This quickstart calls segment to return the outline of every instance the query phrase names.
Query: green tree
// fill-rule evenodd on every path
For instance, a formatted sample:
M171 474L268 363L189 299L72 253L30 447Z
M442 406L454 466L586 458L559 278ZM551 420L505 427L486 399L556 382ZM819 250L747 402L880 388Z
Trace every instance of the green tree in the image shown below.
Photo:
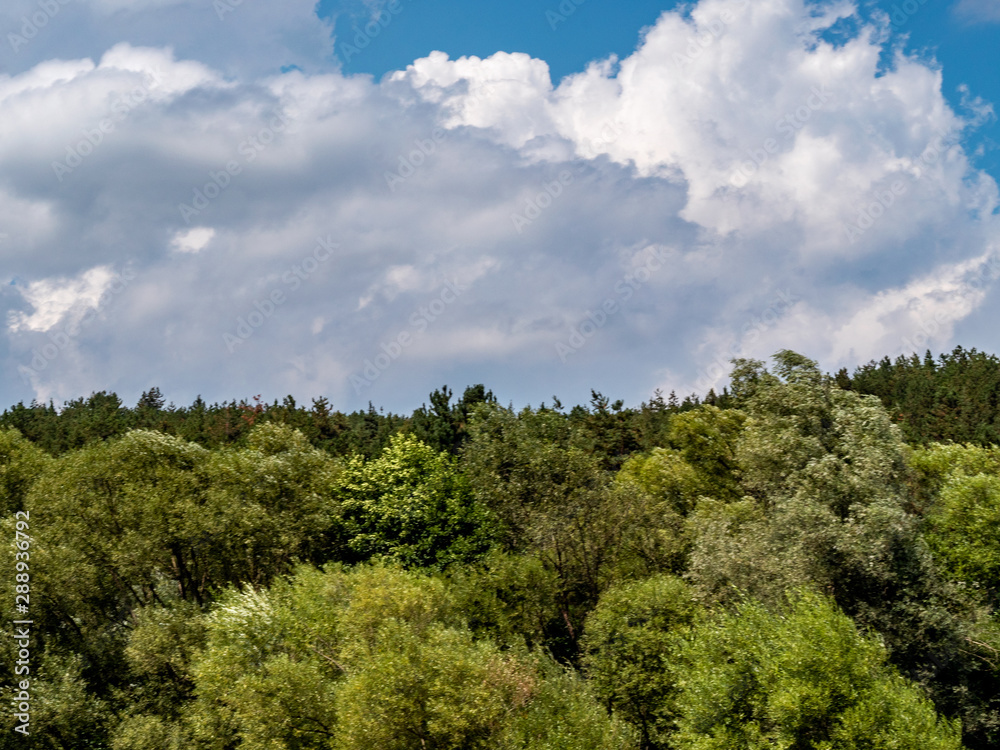
M977 591L994 609L1000 602L1000 449L971 446L933 444L914 452L910 462L918 472L926 500L927 539L936 557L950 576L972 590Z
M252 428L245 447L232 447L211 452L204 463L202 474L205 485L205 502L200 521L191 531L201 534L203 549L211 554L206 586L242 582L264 583L275 575L291 571L299 560L319 564L341 557L344 547L344 535L334 491L343 467L340 461L311 446L301 432L283 425L265 422Z
M744 748L861 748L893 750L961 750L960 722L941 719L918 687L905 680L887 664L885 650L876 640L860 635L855 626L828 598L801 592L782 610L773 614L757 603L742 603L733 614L724 614L694 627L683 650L685 668L676 702L679 728L673 744L677 748L736 750Z
M118 698L129 706L130 717L115 729L112 745L116 748L149 747L182 747L184 734L179 727L185 706L193 699L194 685L192 663L205 644L206 630L204 609L191 602L175 601L169 607L149 606L137 613L135 626L130 632L125 652L128 663L129 683Z
M981 474L992 475L1000 475L1000 447L982 447L969 444L947 444L936 443L923 447L918 447L910 451L906 459L914 474L914 488L920 499L917 510L924 512L935 503L938 495L947 482L955 478L974 476Z
M296 609L289 602L289 588L280 585L274 593L247 588L226 594L206 620L208 642L203 653L195 658L192 668L198 702L185 713L184 730L199 747L216 748L242 747L252 749L276 748L300 750L329 747L337 719L333 688L341 671L319 653L310 653L308 636L329 631L331 614L317 621L295 621Z
M921 519L913 514L912 475L905 462L907 452L898 431L875 398L842 391L809 360L791 352L777 354L777 376L766 371L760 363L739 361L734 374L734 389L749 417L736 452L748 500L727 504L703 502L691 518L695 541L688 577L708 599L732 600L741 590L774 606L790 590L808 585L833 596L838 605L862 627L880 633L895 665L930 692L941 711L962 716L969 746L989 747L997 727L996 675L989 644L982 639L985 618L940 576L921 533Z
M17 429L0 429L0 518L24 509L25 498L31 486L48 467L51 462L50 456L24 438Z
M771 505L797 497L815 497L840 517L846 517L853 508L870 504L878 499L896 502L905 491L906 467L903 441L899 429L892 423L878 399L837 388L830 378L821 374L815 362L793 352L783 351L775 355L776 375L769 372L757 361L737 360L733 375L734 390L741 394L749 417L735 456L743 472L742 483L746 492Z
M507 551L530 553L555 572L560 580L563 634L547 643L559 656L574 656L586 611L596 602L601 590L617 577L631 537L643 515L640 511L645 500L625 486L612 486L610 473L602 470L599 459L572 443L572 431L566 416L549 409L525 410L518 414L494 405L479 409L470 426L472 437L465 450L462 462L477 498L498 518L502 544Z
M339 482L338 491L352 560L365 560L376 555L386 556L408 566L440 566L472 560L486 552L492 542L492 518L483 505L475 500L468 481L460 472L455 460L444 452L438 452L412 436L395 435L380 456L368 461L357 455L350 460Z
M667 435L668 447L655 447L647 454L634 455L625 462L617 476L620 481L626 481L636 485L651 495L655 500L666 504L684 517L693 510L700 495L732 501L742 496L739 480L741 475L737 462L736 452L746 416L738 410L722 410L712 405L704 405L672 417Z
M675 728L675 708L676 686L683 676L679 656L683 635L695 618L697 610L689 587L679 578L663 575L620 584L605 591L595 609L588 615L582 646L584 653L583 662L596 694L602 701L639 730L642 749L669 748L670 737Z
M669 444L677 450L681 458L696 471L702 487L702 494L723 499L738 499L741 495L739 483L742 473L738 463L737 450L747 416L737 409L724 409L711 405L704 405L675 416L671 420L668 435Z
M479 637L489 637L504 646L512 647L522 645L538 648L565 630L560 581L557 572L534 555L510 553L494 549L476 564L449 568L447 574L449 588L470 629Z
M680 452L675 449L656 447L647 454L634 455L625 462L616 476L616 482L633 485L648 494L652 500L682 517L688 515L695 507L699 497L710 492L710 488L696 468L686 461Z
M624 403L621 399L612 403L609 398L599 392L592 390L590 408L574 407L570 413L570 425L573 431L573 444L582 449L595 458L603 469L612 470L619 468L629 455L641 447L636 434L635 418L636 414L633 410L624 408Z
M380 624L377 633L379 647L361 667L350 674L337 694L340 716L337 747L347 750L371 746L391 750L422 750L429 747L450 750L485 748L506 719L530 700L536 679L530 666L510 652L501 653L491 641L474 641L468 630L434 625L420 632L403 623L390 621Z
M928 350L922 359L917 355L898 357L894 362L887 357L859 367L850 379L851 388L859 392L877 396L900 425L908 441L919 444L927 444L933 441L949 441L987 445L1000 443L1000 358L985 353L956 347L952 352L941 354L936 361Z
M472 412L477 405L483 403L496 403L495 396L480 383L466 388L461 398L453 406L450 402L453 393L446 385L430 394L431 406L423 405L414 412L410 420L409 428L417 438L437 450L457 454L468 439L468 423Z
M492 639L473 636L449 587L442 579L393 567L361 565L351 569L332 567L325 571L301 567L291 579L276 581L268 590L236 589L226 594L206 619L207 644L192 666L197 700L184 714L180 730L195 747L264 749L363 748L550 748L630 748L628 730L611 720L580 681L574 680L544 657L530 655L522 646L500 648ZM122 734L138 738L143 727L153 737L177 732L176 727L149 718L123 725ZM529 731L545 723L536 743ZM120 743L120 750L143 745Z
M489 746L491 750L638 750L638 737L633 728L618 716L609 713L601 706L589 684L576 672L546 659L539 659L539 679L532 693L530 702L511 715L504 726L495 734Z

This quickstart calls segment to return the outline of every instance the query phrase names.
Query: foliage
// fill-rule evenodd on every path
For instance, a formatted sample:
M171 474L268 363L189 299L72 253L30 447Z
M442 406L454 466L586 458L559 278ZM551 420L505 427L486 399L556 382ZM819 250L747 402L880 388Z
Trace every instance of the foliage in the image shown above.
M527 645L533 648L541 646L564 631L564 627L560 580L557 573L535 556L493 550L475 565L452 567L447 572L447 580L458 607L472 631L482 637L488 637L505 646Z
M482 403L496 403L495 396L480 383L466 389L461 399L454 405L450 404L452 393L448 387L444 386L430 394L431 408L423 405L413 413L409 426L416 437L436 450L457 454L468 439L468 423L475 406Z
M775 356L777 374L771 374L754 361L737 360L733 388L744 395L746 409L750 417L737 450L737 460L743 472L742 485L750 494L773 506L787 499L814 497L843 519L856 507L868 505L878 499L892 502L904 490L905 460L902 437L876 398L838 389L829 378L822 375L815 363L787 350Z
M608 714L595 699L593 692L579 674L542 659L540 666L541 680L532 696L532 700L520 711L515 713L490 744L491 750L638 750L638 740L636 731L618 716Z
M884 650L875 640L859 635L855 625L828 599L802 591L782 610L774 613L755 603L742 603L733 614L726 613L694 627L683 650L685 669L676 701L679 731L673 741L678 749L797 748L861 748L903 750L958 750L961 746L959 723L939 718L927 698L886 664Z
M5 517L23 509L25 498L33 482L47 469L51 459L46 453L26 440L16 429L0 429L0 517Z
M629 735L627 729L612 723L579 683L571 695L553 695L544 683L553 669L521 649L501 649L489 638L476 638L466 627L444 582L425 575L382 566L332 569L323 572L303 567L293 578L262 593L249 589L228 594L208 619L208 646L194 668L198 698L191 731L196 738L205 726L215 733L198 738L206 747L226 729L231 741L243 748L447 748L521 747L517 738L540 716L559 717L560 736L573 739L584 735L598 749Z
M39 549L51 572L54 600L76 595L91 600L91 592L115 592L121 618L133 609L176 596L202 603L211 597L213 589L237 581L263 582L297 560L322 558L333 519L330 490L338 469L332 459L310 447L295 431L267 424L257 429L246 449L213 452L157 432L136 430L117 440L95 444L65 455L35 483L27 501L44 545Z
M740 472L736 457L739 436L746 416L738 410L723 411L713 406L702 406L672 418L667 437L668 447L655 447L647 454L634 455L625 462L617 476L618 481L632 483L645 491L656 501L664 504L682 516L688 515L695 507L700 495L728 500L739 499L741 494L739 482Z
M669 748L675 720L674 703L677 683L681 678L679 657L682 634L694 620L697 611L689 588L679 578L661 575L619 585L607 590L587 619L583 647L585 654L583 661L596 693L603 701L639 729L642 748Z
M561 656L574 657L586 611L596 602L601 590L614 580L630 553L628 539L641 523L646 498L626 486L613 486L610 474L602 469L598 458L572 444L572 430L565 416L549 409L524 410L519 414L493 405L478 410L470 426L471 439L463 455L463 467L473 486L476 497L498 519L500 539L506 551L529 553L537 558L558 577L561 614L565 629L546 644Z
M982 750L1000 745L1000 449L995 444L997 361L983 354L958 350L937 360L910 358L826 376L802 354L779 352L770 371L755 360L736 360L730 393L652 399L633 409L594 390L588 405L505 409L483 385L471 386L456 402L445 385L409 417L369 409L343 414L322 397L303 407L292 398L175 406L154 386L131 409L109 391L62 404L19 404L0 415L0 532L13 541L20 511L30 518L30 566L14 543L0 546L0 581L7 592L31 570L33 744L41 748L280 750L380 748L516 750L646 750L725 747L852 748L960 747ZM0 682L12 685L18 645L9 632L0 636ZM9 732L0 749L17 744Z
M458 562L467 562L484 553L491 544L492 519L484 507L475 501L468 481L447 453L440 453L411 436L396 435L380 456L367 462L358 455L350 460L338 484L338 491L352 560L366 560L375 555L385 556L408 566L444 566Z
M949 441L987 445L1000 443L1000 358L984 353L957 347L950 353L942 353L936 361L928 350L922 359L915 354L908 357L900 356L893 362L887 357L860 367L849 377L845 370L840 378L843 386L861 393L877 396L901 427L907 440L914 443Z
M737 454L748 499L728 506L704 503L691 520L696 531L689 576L706 600L732 600L745 592L774 606L791 590L806 586L828 593L861 627L880 633L892 662L909 677L920 682L945 713L963 716L967 742L988 747L996 736L1000 708L992 693L998 678L990 645L979 636L986 624L986 614L973 608L939 573L921 533L921 519L912 512L911 477L901 436L876 400L840 389L807 359L785 351L776 356L778 375L767 372L758 362L737 362L733 386L749 416Z
M957 579L982 590L993 605L1000 603L1000 501L1000 475L978 475L953 479L941 491L938 503L929 516L929 538L931 545L950 573Z
M920 476L920 484L924 489L924 501L927 523L927 539L937 558L951 577L963 585L979 592L986 601L995 607L1000 603L1000 449L968 445L932 444L913 452L911 464Z

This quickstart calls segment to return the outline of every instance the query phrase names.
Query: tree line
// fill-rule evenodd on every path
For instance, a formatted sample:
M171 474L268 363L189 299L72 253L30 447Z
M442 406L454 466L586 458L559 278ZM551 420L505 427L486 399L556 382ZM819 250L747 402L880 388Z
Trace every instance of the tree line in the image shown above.
M800 354L782 350L771 363L735 359L730 386L719 395L654 398L634 409L595 392L588 406L505 407L481 384L457 398L445 387L407 418L369 410L342 415L321 398L310 406L252 400L176 408L153 388L131 409L106 392L63 405L20 404L0 417L0 521L12 541L19 512L31 519L32 743L40 748L303 750L307 749L674 750L725 748L991 748L1000 742L1000 450L991 434L998 362L986 355L958 350L938 358L886 360L830 377ZM9 633L0 642L0 681L13 686L17 644ZM15 585L15 546L5 545L1 573L8 593ZM24 740L9 730L0 737L0 749ZM956 413L961 427L938 433Z

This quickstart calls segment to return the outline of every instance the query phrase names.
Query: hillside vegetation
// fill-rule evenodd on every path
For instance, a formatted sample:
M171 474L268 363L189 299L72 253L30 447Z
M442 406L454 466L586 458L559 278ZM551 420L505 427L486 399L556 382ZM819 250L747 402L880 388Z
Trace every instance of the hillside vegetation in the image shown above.
M109 392L65 404L19 404L0 416L0 514L6 539L0 571L11 608L16 587L30 580L32 748L136 750L733 750L741 748L943 750L1000 747L1000 359L956 348L952 354L881 361L830 377L799 353L780 351L770 363L735 359L730 389L700 397L655 396L635 409L596 393L588 406L503 407L484 386L471 386L456 401L445 387L411 415L336 412L324 398L302 408L292 399L174 407L153 388L131 409ZM0 679L16 686L19 645L6 628L0 644ZM13 542L22 519L30 525L30 556ZM25 738L9 730L0 735L0 749L22 747Z

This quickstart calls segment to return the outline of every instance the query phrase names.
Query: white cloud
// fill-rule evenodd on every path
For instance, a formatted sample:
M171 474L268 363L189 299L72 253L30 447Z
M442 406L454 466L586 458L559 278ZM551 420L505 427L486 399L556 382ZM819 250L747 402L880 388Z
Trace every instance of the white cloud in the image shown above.
M225 77L251 77L278 72L283 66L296 65L312 73L334 69L332 25L317 16L315 0L283 0L279 3L243 0L77 0L46 3L47 11L40 8L38 0L5 0L0 6L0 28L5 29L0 50L0 69L19 73L51 58L97 58L106 50L127 39L134 47L173 47L180 57L199 60L222 72ZM32 18L45 21L36 25Z
M997 187L987 175L972 170L960 143L966 123L946 105L937 68L902 55L883 73L884 29L864 28L857 37L831 47L815 34L852 10L848 3L806 6L799 0L701 0L688 15L666 12L625 59L600 61L553 86L546 62L515 53L454 60L435 52L382 82L327 71L234 73L220 57L191 55L191 47L109 45L76 61L48 62L0 79L0 230L9 236L0 246L5 271L21 283L0 295L10 315L0 363L10 372L27 366L54 326L91 307L101 279L86 273L128 264L137 274L66 354L29 374L30 393L5 393L5 402L40 394L69 398L108 387L137 395L154 381L178 404L200 393L211 399L259 393L330 396L339 406L413 407L433 387L481 382L518 400L586 398L592 386L637 402L668 378L693 387L734 355L765 357L782 348L798 348L830 368L897 351L933 321L932 345L949 346L959 328L990 309L992 277L970 287L970 276L997 246ZM53 170L123 95L145 84L150 91L61 181ZM563 364L555 348L609 300L617 307ZM403 333L412 337L362 394L349 381ZM142 14L111 14L120 29L156 17L176 20L193 9L181 3ZM671 248L665 267L635 284L645 248ZM246 2L225 19L237 31L259 12ZM466 289L441 298L449 281Z
M175 251L181 253L197 253L204 249L215 236L215 229L208 227L196 227L189 230L180 232L176 234L171 242L171 248Z
M14 312L9 316L8 329L12 332L47 332L69 318L71 326L77 324L89 310L96 308L115 276L111 268L102 266L88 270L76 278L45 279L33 282L19 290L24 298L34 309L32 313Z
M898 55L892 72L878 75L881 47L874 27L838 48L811 35L853 11L849 3L834 4L820 15L809 15L800 0L702 0L688 17L666 12L635 53L617 64L595 64L551 89L544 62L502 53L486 60L464 58L452 62L439 53L418 61L394 78L410 82L428 101L441 101L452 113L445 124L492 128L505 143L520 148L533 138L554 137L569 140L581 156L604 154L622 164L634 165L640 175L683 179L688 187L688 203L681 216L716 232L767 232L794 219L810 238L801 252L855 253L841 242L842 226L869 194L914 171L919 156L939 133L956 134L963 125L940 97L941 74L917 60ZM487 84L508 90L466 107L462 101ZM950 171L946 181L955 182L969 167L963 158L939 167ZM937 197L925 195L922 208L931 209ZM867 127L879 130L877 138L863 130Z
M995 0L962 0L954 7L957 14L970 20L988 22L1000 22L1000 4Z
M853 367L872 360L947 348L953 339L955 325L969 316L982 304L1000 273L1000 251L988 250L980 256L956 263L946 263L900 287L889 288L872 293L860 289L844 290L837 308L827 311L791 293L792 304L782 305L778 295L773 300L775 304L748 318L747 331L739 339L721 333L704 343L702 361L712 360L691 388L700 392L723 384L730 357L736 356L763 359L784 348L802 351L818 351L828 368Z
M876 294L848 320L840 322L834 337L832 355L840 363L916 352L921 353L932 344L936 349L947 345L952 337L954 325L964 319L982 303L992 282L1000 275L1000 253L988 251L981 256L957 263L946 264L898 289L887 289Z

